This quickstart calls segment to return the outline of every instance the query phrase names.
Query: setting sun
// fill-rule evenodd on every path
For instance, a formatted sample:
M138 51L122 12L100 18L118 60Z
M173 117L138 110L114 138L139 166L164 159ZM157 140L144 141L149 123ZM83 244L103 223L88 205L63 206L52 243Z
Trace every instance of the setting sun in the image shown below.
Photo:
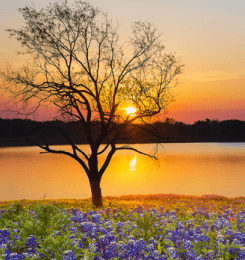
M126 112L127 115L132 114L136 112L136 109L133 107L127 107L129 108L125 108Z

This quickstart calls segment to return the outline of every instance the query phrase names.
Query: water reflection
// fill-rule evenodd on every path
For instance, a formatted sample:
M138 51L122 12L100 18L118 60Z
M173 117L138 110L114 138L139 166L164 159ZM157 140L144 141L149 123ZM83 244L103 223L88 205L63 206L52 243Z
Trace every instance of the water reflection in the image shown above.
M134 172L135 174L137 160L136 156L136 154L130 162L129 166L129 170L130 172Z
M161 154L158 161L153 160L148 157L138 154L133 151L118 151L112 159L110 164L103 176L101 184L102 192L103 196L118 196L130 194L149 194L166 193L193 195L216 194L230 197L241 196L245 196L245 143L239 145L207 143L197 144L164 144L164 154ZM0 149L0 200L38 199L42 198L51 199L67 198L74 199L86 198L91 197L91 193L88 179L85 172L78 162L67 156L54 154L40 154L40 149L33 147L22 147L18 148L6 148ZM133 145L134 148L150 154L154 150L155 144L144 144L140 145ZM69 146L57 146L56 149L63 149L70 150ZM89 147L81 144L80 148L89 152ZM102 156L100 164L106 159Z

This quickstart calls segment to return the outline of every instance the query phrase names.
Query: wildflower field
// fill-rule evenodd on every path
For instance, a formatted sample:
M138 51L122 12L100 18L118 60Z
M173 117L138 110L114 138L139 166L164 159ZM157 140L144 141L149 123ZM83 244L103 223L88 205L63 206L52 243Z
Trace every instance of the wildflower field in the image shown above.
M150 259L154 260L173 259L245 259L245 197L229 198L213 195L199 196L187 196L158 194L160 195L133 195L117 197L104 197L104 208L98 210L92 207L91 199L77 200L64 199L60 200L28 200L0 202L0 259L60 259L65 260L90 259L94 260L113 259Z

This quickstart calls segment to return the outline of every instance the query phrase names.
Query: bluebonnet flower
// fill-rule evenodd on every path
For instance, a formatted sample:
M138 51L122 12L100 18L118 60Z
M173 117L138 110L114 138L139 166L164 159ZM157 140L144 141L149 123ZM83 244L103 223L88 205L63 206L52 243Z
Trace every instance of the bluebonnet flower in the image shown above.
M6 228L4 228L0 230L0 239L6 238L4 239L9 239L10 233L10 231Z
M81 211L79 209L71 208L71 210L70 210L73 215L75 215L79 213Z
M136 257L137 255L137 250L138 252L135 240L130 239L130 241L129 239L125 247L126 250L125 251L124 257L126 258L130 258L131 257L132 259Z
M21 240L20 239L20 235L13 235L13 239L17 241Z
M117 237L115 232L114 231L110 231L112 232L108 232L106 235L106 239L107 238L109 242L116 241L118 240L118 237Z
M35 254L36 252L35 248L34 247L31 247L27 248L26 252L30 254Z
M176 231L176 235L180 236L178 237L183 237L184 231L183 229L179 229Z
M226 235L232 236L233 235L233 231L230 229L226 229L224 233Z
M73 234L74 235L69 235L70 240L71 239L73 239L77 238L77 236Z
M245 258L245 248L244 247L240 248L240 251L239 251L237 256L239 256L235 259L238 260L244 260Z
M98 235L97 234L97 233L92 231L90 235L91 240L92 239L96 239Z
M70 218L70 221L77 223L85 222L89 221L88 215L85 213L76 213L75 215Z
M103 256L103 258L108 259L113 259L119 257L119 252L118 248L119 248L118 244L114 241L112 241L105 249Z
M123 232L119 232L118 235L119 233L119 238L122 240L124 237L125 239L127 235Z
M118 233L122 232L122 227L118 226L116 228L116 232Z
M192 242L189 240L188 240L184 242L184 248L189 249L187 250L192 250L193 248Z
M70 231L72 234L76 232L75 231L79 228L78 227L74 226L70 228Z
M169 218L172 219L176 219L177 217L175 211L170 211L169 214Z
M219 230L218 226L214 224L212 224L211 227L211 231L214 232L215 230Z
M178 222L177 222L176 226L176 230L183 229L184 227L181 221L180 221Z
M148 249L144 240L145 239L140 239L136 241L132 239L130 239L129 241L128 239L126 246L121 240L119 243L120 259L145 259L143 258L144 254L144 249ZM150 251L149 249L148 251Z
M0 242L0 247L3 251L3 253L8 254L12 253L10 252L10 248L8 244L7 243L3 243L1 244Z
M85 243L87 246L88 242L87 238L83 238L85 237L81 238L83 239L71 241L71 246L74 246L77 242L78 240L78 244L77 247L80 248L85 248Z
M98 232L102 234L106 234L106 229L104 227L100 226L99 226L97 230Z
M202 256L198 256L191 250L186 250L184 253L185 259L192 260L199 260L203 259Z
M151 237L148 242L148 243L153 245L156 246L157 246L157 241L156 243L155 238Z
M181 247L182 245L182 240L180 239L176 239L178 240L174 240L175 246L177 248Z
M225 244L224 236L222 235L218 235L216 239L217 243L220 243Z
M95 214L97 214L97 212L92 210L91 209L90 214L91 216Z
M153 250L155 251L150 251L149 256L148 254L147 259L156 260L163 259L161 256L160 257L157 250Z
M201 234L202 232L201 227L198 225L197 224L195 231L197 234Z
M157 250L156 249L154 245L152 244L147 244L149 245L145 247L146 251L150 252L149 253L149 256L150 254L152 258L154 256L155 258L155 253L153 252ZM140 251L143 253L143 250Z
M108 215L109 215L110 211L110 208L106 208L104 211L105 214Z
M140 214L143 213L143 210L142 206L138 206L138 208L136 212Z
M199 240L202 241L204 241L209 242L210 240L210 238L206 237L208 236L203 234L199 236Z
M241 250L238 248L228 248L228 253L231 254L236 254Z
M168 252L170 257L172 257L176 259L178 256L176 249L174 247L170 247L167 249L167 253Z
M187 240L189 240L189 235L188 231L184 231L182 235L182 239Z
M26 243L25 243L27 247L34 248L39 245L37 241L36 242L36 238L32 235L29 235L29 237L27 239Z
M205 255L204 259L207 260L211 260L215 259L215 254L213 250L209 250Z
M105 221L105 226L110 227L111 225L111 221L107 221L106 223Z
M98 247L99 251L104 251L106 246L110 245L109 244L109 242L106 236L100 236L99 239L98 238L96 245L97 243L97 249Z
M105 230L106 230L106 233L108 233L112 231L113 230L112 226L108 226Z
M62 260L76 260L75 255L72 251L73 250L67 250L63 252L63 256Z
M186 223L188 227L193 227L192 221L190 220L189 219Z
M188 230L189 236L194 236L194 228L189 228Z
M98 223L100 219L100 215L98 214L93 214L92 217L91 221L95 223Z
M119 221L116 223L116 224L121 227L123 227L125 224L123 222Z
M154 207L151 211L151 215L153 215L153 216L157 214L157 211Z
M21 260L25 259L25 256L23 254L11 253L9 255L8 253L5 257L5 260Z
M235 232L233 235L233 237L239 240L240 240L242 236L241 232Z
M91 231L94 226L95 225L96 227L96 224L95 224L91 222L83 222L81 223L80 224L80 228L82 231L83 232L87 232Z

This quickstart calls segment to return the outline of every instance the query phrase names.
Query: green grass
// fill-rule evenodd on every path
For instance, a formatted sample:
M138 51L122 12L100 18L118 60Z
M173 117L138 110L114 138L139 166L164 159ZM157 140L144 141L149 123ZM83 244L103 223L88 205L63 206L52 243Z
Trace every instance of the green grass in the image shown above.
M230 208L234 211L242 210L245 206L245 197L240 197L230 198L222 196L213 195L195 196L182 195L168 194L153 194L149 195L126 195L118 197L108 196L103 198L104 208L121 208L125 210L129 210L136 207L141 206L145 209L155 208L158 209L163 206L166 209L174 209L177 207L183 208L183 210L193 210L197 207L202 210L216 210L214 211L224 210ZM91 198L87 199L56 199L30 200L0 201L0 208L6 208L11 207L12 204L19 203L25 207L31 208L40 203L43 204L47 204L56 206L59 208L69 209L70 208L78 208L84 211L94 209Z

